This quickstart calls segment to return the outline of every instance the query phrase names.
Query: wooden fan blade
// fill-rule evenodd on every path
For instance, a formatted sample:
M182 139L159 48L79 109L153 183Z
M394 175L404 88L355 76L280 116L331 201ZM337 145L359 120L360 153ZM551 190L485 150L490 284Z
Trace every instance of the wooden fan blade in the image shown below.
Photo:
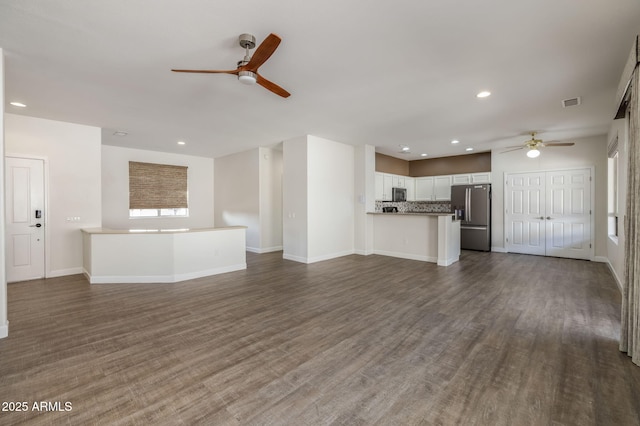
M521 147L513 147L510 149L504 150L506 151L502 151L499 153L505 153L514 151L524 149L525 147L523 146L519 146Z
M279 45L282 39L277 35L272 33L257 47L255 52L247 65L240 67L244 70L247 70L256 73L258 68L270 57Z
M545 148L546 147L553 146L572 146L576 144L568 142L566 143L555 143L551 142L549 143L544 143Z
M256 73L257 77L257 83L267 89L276 94L285 98L289 97L291 94L284 89L272 82L266 79L260 75Z
M174 72L195 73L224 73L229 74L238 75L239 70L191 70L175 69L170 70Z

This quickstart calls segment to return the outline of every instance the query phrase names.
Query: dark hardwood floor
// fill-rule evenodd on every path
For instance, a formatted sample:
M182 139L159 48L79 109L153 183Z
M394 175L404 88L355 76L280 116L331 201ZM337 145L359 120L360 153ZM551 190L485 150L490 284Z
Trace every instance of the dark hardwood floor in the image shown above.
M282 260L282 253L248 254L248 270L174 284L89 285L82 275L12 284L8 286L10 337L0 340L0 394L4 409L11 408L9 402L28 402L27 412L0 411L0 424L66 424L349 425L640 425L640 371L619 349L620 295L606 264L511 254L464 252L460 262L446 268L420 262L377 256L350 256L309 265ZM49 411L34 411L33 403L50 402Z

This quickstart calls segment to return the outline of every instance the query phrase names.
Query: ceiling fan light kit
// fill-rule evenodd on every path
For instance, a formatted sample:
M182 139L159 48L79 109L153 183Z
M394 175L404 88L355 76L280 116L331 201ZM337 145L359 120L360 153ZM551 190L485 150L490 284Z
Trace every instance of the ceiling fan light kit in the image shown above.
M254 35L244 33L239 36L239 45L246 50L244 60L238 61L236 70L200 70L172 69L173 72L198 73L209 73L214 74L219 73L236 75L239 81L244 84L250 85L257 84L278 95L285 98L289 97L291 94L281 87L261 76L258 72L258 68L268 60L280 44L281 39L278 35L271 33L257 48L252 56L249 55L249 50L253 49L256 45Z
M531 148L527 153L526 155L530 158L535 158L539 156L540 155L540 151L539 150L535 148Z
M238 74L238 80L242 83L247 85L251 85L255 84L257 80L256 75L256 74L250 71L240 71Z
M535 139L536 132L531 132L531 139L525 142L524 141L524 145L516 147L510 147L505 151L500 152L505 153L509 152L523 149L528 148L526 155L530 158L537 158L540 154L540 149L546 147L571 146L575 144L572 142L544 142L540 139Z

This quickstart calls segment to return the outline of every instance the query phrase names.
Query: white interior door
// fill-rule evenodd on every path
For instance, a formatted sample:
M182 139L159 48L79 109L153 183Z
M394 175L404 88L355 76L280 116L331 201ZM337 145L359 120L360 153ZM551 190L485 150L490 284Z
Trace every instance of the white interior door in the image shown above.
M42 160L7 157L5 161L6 167L6 212L6 266L7 282L13 282L45 277L44 210L44 164Z
M506 202L505 223L506 249L510 252L582 259L590 259L592 251L591 232L591 169L586 169L508 174L505 195Z
M590 184L591 174L589 169L547 172L546 183L546 217L545 215L547 241L546 248L546 255L551 256L584 259L590 259L591 253L591 191Z
M545 206L545 186L544 173L523 173L507 175L507 192L506 196L507 204L506 212L507 216L507 251L512 252L540 255L545 255L545 222L544 218Z

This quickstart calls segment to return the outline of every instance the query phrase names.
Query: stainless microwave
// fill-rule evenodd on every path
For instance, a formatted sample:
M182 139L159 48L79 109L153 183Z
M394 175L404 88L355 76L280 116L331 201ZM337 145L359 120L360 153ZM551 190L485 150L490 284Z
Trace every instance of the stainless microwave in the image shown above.
M392 190L392 201L397 202L405 202L407 199L407 192L406 188L393 187Z

